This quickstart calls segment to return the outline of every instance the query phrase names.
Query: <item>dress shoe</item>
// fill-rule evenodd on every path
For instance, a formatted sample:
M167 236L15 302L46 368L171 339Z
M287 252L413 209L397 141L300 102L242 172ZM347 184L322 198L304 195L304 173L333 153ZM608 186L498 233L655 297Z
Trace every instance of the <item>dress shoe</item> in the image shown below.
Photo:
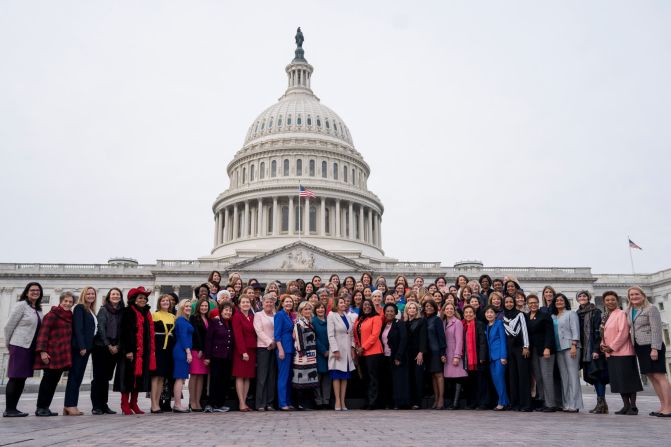
M95 408L93 409L92 410L92 415L101 415L105 414L103 410L101 409Z
M82 413L77 407L64 407L63 411L63 415L66 416L79 416L83 415L83 411Z
M107 406L103 409L103 413L106 414L113 415L118 413Z
M15 409L16 410L8 410L3 412L3 417L27 417L29 413L25 413Z
M54 412L47 408L39 408L35 411L35 415L39 417L44 417L57 416L58 414Z

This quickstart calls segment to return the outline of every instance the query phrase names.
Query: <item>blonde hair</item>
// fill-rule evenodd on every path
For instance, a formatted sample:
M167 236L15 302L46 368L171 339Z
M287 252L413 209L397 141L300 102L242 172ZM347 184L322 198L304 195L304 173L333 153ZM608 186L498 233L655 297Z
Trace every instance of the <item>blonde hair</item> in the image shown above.
M156 312L162 311L161 305L161 301L165 298L167 298L169 302L169 306L166 312L170 312L170 308L171 300L175 297L173 297L169 294L162 294L158 299L156 305Z
M404 321L408 321L412 320L409 317L407 312L410 306L414 306L415 307L417 311L416 315L414 319L421 318L421 314L419 304L413 301L406 303L403 314L404 318Z
M445 303L442 309L441 310L441 316L444 320L445 316L445 309L449 306L451 306L452 307L454 311L454 315L453 316L460 320L461 320L461 316L458 311L457 313L457 308L455 304L451 303Z
M500 306L503 307L504 301L503 296L500 292L496 291L495 291L490 294L488 302L488 305L492 305L492 298L495 296L499 297L501 303Z
M184 314L184 310L187 306L190 310L191 304L191 300L187 298L180 301L177 306L176 318L180 317L182 316L186 318Z
M94 313L96 312L97 298L97 292L95 288L91 286L86 286L82 288L82 289L78 299L76 305L82 305L87 308ZM95 297L93 303L89 306L86 302L85 297L88 290L93 290Z
M302 310L306 307L309 307L313 312L314 308L313 306L310 302L306 301L302 301L298 306L297 312L300 314L298 315L302 314Z
M640 286L632 286L627 289L627 296L628 306L631 307L631 303L629 301L629 294L631 290L635 290L639 292L644 298L643 302L641 307L647 307L651 305L650 301L648 300L647 296Z

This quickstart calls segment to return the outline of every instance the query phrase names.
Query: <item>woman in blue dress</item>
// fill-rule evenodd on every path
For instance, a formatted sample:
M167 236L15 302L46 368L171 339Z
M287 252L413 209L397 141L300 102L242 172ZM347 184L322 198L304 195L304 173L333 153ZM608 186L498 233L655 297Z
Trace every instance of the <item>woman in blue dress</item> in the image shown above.
M173 376L175 380L174 390L174 397L175 403L173 408L173 412L180 413L187 413L189 410L182 407L181 402L182 391L185 381L189 376L190 364L192 360L192 356L191 352L192 346L192 337L194 329L189 320L191 312L191 300L186 299L179 302L175 323L175 331L176 341L173 350L173 359L174 363Z
M507 361L507 341L503 321L497 319L497 312L494 306L490 305L485 308L484 314L487 322L486 329L486 334L488 343L490 362L490 369L491 377L498 395L498 405L493 409L496 411L503 411L509 404L506 388L505 372Z

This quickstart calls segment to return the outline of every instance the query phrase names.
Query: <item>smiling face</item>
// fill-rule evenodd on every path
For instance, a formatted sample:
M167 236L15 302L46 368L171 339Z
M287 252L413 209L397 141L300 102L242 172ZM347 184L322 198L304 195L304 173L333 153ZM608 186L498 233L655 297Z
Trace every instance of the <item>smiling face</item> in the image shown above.
M444 306L443 312L444 316L448 319L451 319L455 314L455 310L454 305L449 304Z
M159 301L158 305L158 309L161 311L167 311L169 310L171 305L171 301L169 296L163 296Z
M497 295L492 295L491 299L491 303L494 307L499 308L501 305L501 298Z
M71 296L65 296L61 302L59 303L60 307L67 311L71 310L73 306L74 302L74 298Z
M313 309L311 304L307 303L302 307L301 314L304 318L309 319L310 319L312 315L312 311Z
M546 287L543 291L543 299L546 307L549 307L552 303L554 299L554 294L552 290Z
M527 301L528 309L529 307L530 312L535 313L539 310L539 302L537 298L535 297L529 297Z
M577 297L577 301L579 305L585 305L589 303L589 297L584 293L580 293Z
M483 290L487 290L489 289L491 285L489 280L487 277L483 277L480 283Z
M463 300L468 301L472 295L471 291L468 289L463 289L462 292L461 296Z
M282 303L282 308L283 308L285 312L289 313L292 311L294 304L293 299L290 297L285 297Z
M365 315L369 315L373 313L373 307L370 302L371 301L364 301L362 305L361 312Z
M504 308L507 310L513 310L511 309L515 308L515 302L514 298L508 296L508 297L505 298L504 303Z
M394 311L393 307L386 307L384 311L385 320L388 322L390 322L394 321L396 316L396 312Z
M321 319L323 319L325 315L325 307L322 305L320 305L315 308L315 315Z
M109 301L113 306L117 306L121 301L121 293L117 290L112 290L110 293L109 297Z
M188 300L184 300L183 308L182 312L186 319L187 318L188 319L190 317L191 313L191 301L187 299ZM204 303L202 304L206 304L208 303ZM209 311L209 307L208 305L208 309Z
M489 322L491 323L492 322L496 319L496 313L491 309L487 309L487 310L485 313L485 319Z
M561 296L559 296L555 298L554 303L556 309L560 310L564 310L566 307L565 299Z
M343 313L347 310L347 305L344 299L340 298L339 298L337 302L337 308L338 312Z
M95 289L89 287L85 292L85 301L89 306L96 302L96 293Z
M142 308L146 306L148 301L147 296L143 294L138 294L135 299L135 303L137 307Z
M474 320L475 316L474 310L472 308L468 307L464 309L463 314L464 314L464 318L466 321L470 321Z
M619 304L617 298L613 295L610 295L610 294L603 297L603 301L605 309L611 312L619 307Z
M225 307L221 312L220 314L221 316L224 320L228 320L231 318L232 314L232 308L230 307Z
M209 313L209 306L208 302L203 301L200 305L198 310L200 315L205 316Z
M36 285L33 285L29 288L27 296L31 304L34 304L39 298L41 293L40 291L40 287Z
M209 290L207 287L203 286L201 286L198 290L198 298L200 299L204 299L208 298L209 294Z
M251 308L251 301L246 296L242 296L244 297L241 297L239 303L239 307L242 312L247 313Z
M471 298L468 303L469 304L477 310L480 306L480 303L478 298L476 297L471 297Z
M642 307L646 298L641 292L641 291L636 288L630 288L628 291L628 299L631 305L635 307Z
M515 306L518 308L523 308L526 304L526 299L524 295L519 293L515 295Z
M418 308L415 302L408 302L405 309L408 316L411 319L415 318L418 314Z

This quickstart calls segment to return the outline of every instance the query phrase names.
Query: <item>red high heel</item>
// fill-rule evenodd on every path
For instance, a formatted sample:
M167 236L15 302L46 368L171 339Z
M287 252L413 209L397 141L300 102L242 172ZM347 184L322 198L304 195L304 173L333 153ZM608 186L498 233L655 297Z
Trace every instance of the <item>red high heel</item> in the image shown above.
M131 393L124 392L122 393L121 394L121 405L120 403L122 414L125 415L132 415L133 413L131 410L129 403L129 394Z
M138 406L137 401L138 397L138 393L139 392L135 391L131 393L130 408L134 414L145 414L145 412L141 410Z

